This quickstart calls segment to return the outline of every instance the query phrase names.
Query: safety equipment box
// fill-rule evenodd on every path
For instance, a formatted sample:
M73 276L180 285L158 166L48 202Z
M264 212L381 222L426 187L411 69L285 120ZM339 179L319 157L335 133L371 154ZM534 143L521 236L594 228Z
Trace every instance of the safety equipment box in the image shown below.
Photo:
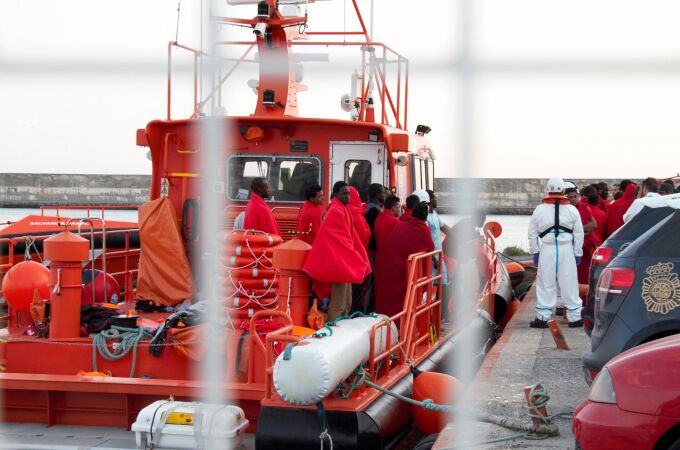
M170 400L159 400L147 406L141 410L131 428L136 434L136 444L139 449L193 449L216 448L234 450L243 448L243 436L249 423L242 409L236 406L193 402L182 402Z

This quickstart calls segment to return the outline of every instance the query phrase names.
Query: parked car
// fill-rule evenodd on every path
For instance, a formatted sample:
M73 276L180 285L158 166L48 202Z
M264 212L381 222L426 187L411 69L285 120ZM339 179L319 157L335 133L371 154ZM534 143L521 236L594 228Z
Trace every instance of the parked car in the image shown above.
M608 238L597 250L592 259L589 275L589 290L583 306L582 316L586 333L590 336L594 325L594 307L595 289L600 276L605 267L617 256L619 252L661 220L680 208L680 194L674 194L667 196L641 199L645 206L633 217Z
M583 360L587 381L591 379L610 359L626 350L646 342L680 332L680 280L678 276L680 269L680 210L676 210L629 245L603 270L595 290L595 324L591 337L591 351L584 354Z
M607 449L680 449L680 374L680 336L671 336L648 343L627 351L608 362L592 383L588 397L575 411L572 428L576 441L576 447L584 450Z

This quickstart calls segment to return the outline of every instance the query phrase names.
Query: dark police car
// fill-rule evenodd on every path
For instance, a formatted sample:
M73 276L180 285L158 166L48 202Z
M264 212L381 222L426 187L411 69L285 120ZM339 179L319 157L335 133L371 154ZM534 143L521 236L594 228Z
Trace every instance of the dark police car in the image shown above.
M603 270L596 288L594 301L595 323L591 338L591 351L584 354L583 360L588 382L613 357L624 351L642 343L680 332L680 209L671 214L630 244Z
M680 208L680 193L667 196L641 199L645 206L633 217L607 239L597 250L592 259L589 275L589 288L582 312L585 332L590 336L594 325L594 304L597 283L601 274L607 265L617 256L619 252L661 220Z

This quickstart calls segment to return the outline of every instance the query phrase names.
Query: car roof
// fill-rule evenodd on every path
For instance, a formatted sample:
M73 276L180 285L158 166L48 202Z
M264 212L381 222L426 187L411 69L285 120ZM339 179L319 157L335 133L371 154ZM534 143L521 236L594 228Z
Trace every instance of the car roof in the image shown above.
M657 224L662 220L679 208L672 208L665 199L664 202L658 201L651 206L645 204L639 212L632 217L629 221L625 223L608 238L609 241L623 240L626 241L632 241ZM680 196L677 200L673 200L671 204L680 206ZM657 198L650 198L644 200L660 200Z
M663 196L648 197L642 198L637 200L644 206L651 208L656 208L666 206L668 206L674 209L680 209L680 193L676 193Z
M680 257L680 252L678 249L680 242L680 233L677 231L680 227L680 208L666 217L636 239L618 255L621 257L626 258L641 256Z

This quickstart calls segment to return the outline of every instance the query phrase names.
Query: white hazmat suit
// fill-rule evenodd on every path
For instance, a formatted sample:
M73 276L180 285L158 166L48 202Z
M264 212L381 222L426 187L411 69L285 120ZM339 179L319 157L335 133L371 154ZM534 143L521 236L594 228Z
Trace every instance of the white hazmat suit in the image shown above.
M550 320L552 311L556 304L558 291L558 286L563 302L567 309L567 318L571 323L581 319L582 302L579 296L579 289L575 257L581 257L584 237L583 228L578 210L570 204L559 204L559 220L560 230L551 229L555 226L555 210L556 206L552 199L548 199L543 203L537 206L532 214L528 234L531 254L540 253L537 271L536 286L537 303L536 312L538 318L545 321ZM551 230L541 238L543 232L550 229ZM572 230L571 233L560 227Z

